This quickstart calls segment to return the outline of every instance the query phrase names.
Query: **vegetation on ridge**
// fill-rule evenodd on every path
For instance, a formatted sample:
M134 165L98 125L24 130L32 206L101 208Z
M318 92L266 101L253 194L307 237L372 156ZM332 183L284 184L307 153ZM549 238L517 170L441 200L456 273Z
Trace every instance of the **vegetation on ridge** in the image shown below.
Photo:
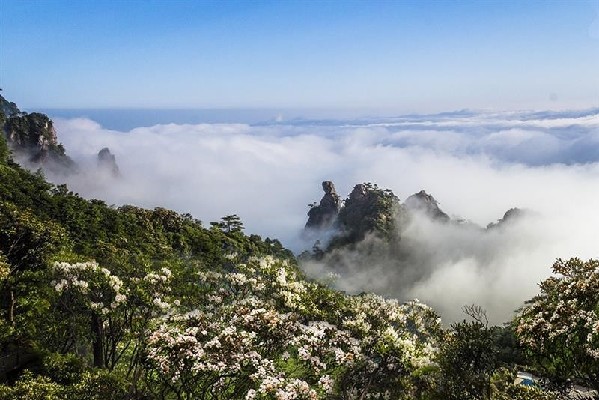
M306 279L298 268L294 256L276 240L245 234L240 217L230 214L208 228L190 215L159 208L148 210L132 206L112 207L99 200L85 200L64 186L47 183L42 172L28 172L12 160L4 135L0 135L0 399L418 399L555 399L558 393L514 384L516 367L523 367L560 382L570 379L597 387L599 335L599 270L596 261L558 261L554 267L557 275L541 284L541 294L517 314L510 327L488 327L483 310L468 307L469 319L444 328L433 309L417 301L403 303L371 294L351 296ZM372 220L365 228L392 232L387 220ZM374 203L392 207L391 194L383 191Z

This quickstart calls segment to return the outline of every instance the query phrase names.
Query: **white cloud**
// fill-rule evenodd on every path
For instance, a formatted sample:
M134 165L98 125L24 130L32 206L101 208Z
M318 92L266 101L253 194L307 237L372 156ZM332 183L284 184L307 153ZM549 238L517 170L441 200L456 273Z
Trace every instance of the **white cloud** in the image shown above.
M307 204L321 199L321 180L333 180L341 196L348 194L354 184L369 181L393 190L402 200L423 188L434 195L448 214L468 218L483 226L501 217L507 209L516 206L536 210L540 216L536 221L511 228L507 233L488 236L423 225L412 232L412 239L430 254L430 249L441 249L429 258L433 272L398 295L416 296L440 308L444 315L454 318L462 304L476 302L488 308L494 320L507 318L511 310L535 293L537 281L550 274L550 266L556 257L598 257L599 217L596 207L599 201L599 115L595 112L476 114L412 117L363 121L292 122L268 125L218 124L184 125L168 124L122 132L106 130L96 123L85 119L59 120L54 122L67 152L89 171L93 171L97 151L108 146L115 155L123 177L117 181L103 179L89 172L68 181L73 191L117 204L130 203L147 207L162 206L192 214L206 223L232 213L240 214L248 232L277 238L295 250L301 250L299 234L306 220ZM393 288L385 285L386 266L364 266L370 279L362 287L393 295ZM348 285L358 290L360 280L347 277Z

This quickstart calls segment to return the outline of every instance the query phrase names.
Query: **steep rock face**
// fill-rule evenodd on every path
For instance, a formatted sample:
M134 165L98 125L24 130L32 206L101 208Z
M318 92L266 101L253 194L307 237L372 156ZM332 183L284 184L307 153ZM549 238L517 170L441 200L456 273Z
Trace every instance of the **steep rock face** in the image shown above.
M509 223L517 220L521 218L527 214L526 211L519 208L511 208L505 212L504 216L495 223L490 223L487 225L487 229L499 228Z
M97 156L97 164L99 169L108 173L114 177L119 177L120 173L118 165L117 165L115 156L110 152L109 148L102 148L99 152Z
M14 102L10 102L0 95L0 125L2 125L6 118L14 116L20 114L21 112L17 106Z
M313 232L318 232L315 228L336 228L328 231L327 246L321 250L328 252L348 246L353 246L364 239L367 235L372 234L387 243L399 244L399 239L405 229L414 221L413 217L415 213L421 213L429 219L442 224L453 224L459 229L473 229L485 232L484 228L466 220L452 219L442 210L434 197L423 190L407 198L402 204L391 190L378 188L376 184L365 183L356 185L342 204L332 182L327 181L322 184L325 193L319 205L314 205L308 214L309 218L306 224L307 232L311 227ZM503 217L496 222L487 225L487 230L504 226L530 213L518 208L512 208L505 213ZM313 235L307 237L323 239Z
M384 190L380 189L375 185L368 183L356 185L345 202L338 215L338 223L340 234L331 241L331 246L336 247L355 243L363 239L367 234L372 232L381 237L390 238L396 234L395 218L399 205L399 199L389 190Z
M436 220L446 222L450 220L449 216L439 208L438 203L434 197L423 190L407 198L404 203L404 207L409 211L417 211L422 212L429 217Z
M19 114L21 112L18 108L15 103L7 101L1 94L0 96L0 163L5 163L8 159L10 152L6 138L4 135L4 126L6 119L12 116Z
M320 201L319 205L312 206L308 213L308 220L305 226L308 229L316 229L321 230L330 228L336 219L340 209L341 203L340 198L336 192L333 182L329 181L322 182L322 188L325 193Z
M357 184L341 206L333 229L320 236L309 239L318 239L310 251L306 250L300 257L301 262L307 261L306 270L322 276L323 271L334 272L343 277L343 290L368 290L397 297L409 294L414 285L423 282L434 274L438 267L450 260L459 260L465 257L476 259L487 253L479 251L491 242L484 239L484 235L511 235L516 224L509 223L523 215L519 209L511 209L495 224L491 224L487 229L466 220L452 219L440 209L436 200L424 191L409 197L404 203L400 203L390 190L381 190L375 184Z
M340 225L344 231L361 236L367 230L370 228L374 228L374 226L370 226L376 217L373 212L372 201L373 200L370 196L365 184L356 184L348 197L340 214Z
M3 126L3 130L9 146L16 155L25 156L31 163L44 165L54 172L60 172L65 173L72 172L75 168L75 164L66 154L63 146L58 143L58 139L52 122L50 118L44 114L34 112L29 114L25 113L17 113L7 117Z
M58 140L51 120L46 115L39 113L32 113L9 117L6 122L5 129L8 139L10 143L21 148L25 148L36 149L40 151L48 151L51 147L58 146Z

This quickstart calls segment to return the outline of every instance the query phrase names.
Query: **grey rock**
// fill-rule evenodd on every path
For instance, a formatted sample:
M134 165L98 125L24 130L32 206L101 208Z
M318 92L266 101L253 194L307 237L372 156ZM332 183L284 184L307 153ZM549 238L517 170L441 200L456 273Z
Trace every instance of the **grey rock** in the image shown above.
M451 219L448 215L439 208L438 203L434 197L423 190L407 198L404 203L405 208L410 211L417 211L422 212L426 215L433 219L445 222L447 222Z
M110 152L109 148L104 148L99 151L97 158L97 162L99 170L105 171L109 173L114 177L119 177L120 173L118 165L117 165L115 156Z
M333 182L329 181L324 181L322 184L322 188L325 193L318 205L312 205L308 213L308 220L305 226L306 228L323 230L331 227L335 221L339 212L341 206L341 202L340 198L336 192Z

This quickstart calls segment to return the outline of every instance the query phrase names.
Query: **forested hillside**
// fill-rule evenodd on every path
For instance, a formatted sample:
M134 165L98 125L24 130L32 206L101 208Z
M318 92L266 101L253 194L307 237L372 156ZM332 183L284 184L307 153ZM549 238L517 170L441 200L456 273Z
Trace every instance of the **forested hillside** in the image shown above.
M404 304L372 294L351 296L304 277L291 253L276 240L245 234L242 222L233 214L206 226L189 215L160 208L149 210L131 206L112 207L99 200L85 200L63 185L48 184L41 169L33 173L14 163L5 137L7 121L24 115L7 116L2 111L0 145L0 399L552 399L567 395L557 390L568 381L599 387L599 269L597 261L559 261L553 266L557 275L542 284L540 294L505 327L489 327L483 310L475 306L465 307L465 321L445 327L433 309L415 300ZM526 369L548 379L545 388L514 384L516 369ZM387 228L385 221L372 220L354 235L363 235L370 227ZM348 205L346 221L356 218Z

